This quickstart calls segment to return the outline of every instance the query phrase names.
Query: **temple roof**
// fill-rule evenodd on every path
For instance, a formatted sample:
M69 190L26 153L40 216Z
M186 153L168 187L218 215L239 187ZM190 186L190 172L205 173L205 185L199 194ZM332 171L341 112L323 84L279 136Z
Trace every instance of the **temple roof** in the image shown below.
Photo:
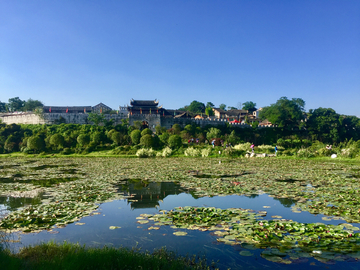
M159 102L155 100L136 100L133 99L130 101L130 105L135 106L141 106L139 107L144 106L142 107L148 106L152 107L154 106L158 106Z

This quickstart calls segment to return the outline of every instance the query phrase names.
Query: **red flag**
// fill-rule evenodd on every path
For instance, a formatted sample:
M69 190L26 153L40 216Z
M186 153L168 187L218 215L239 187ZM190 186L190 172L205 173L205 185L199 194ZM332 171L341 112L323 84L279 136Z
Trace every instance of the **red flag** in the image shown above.
M68 107L66 110L66 113L68 113Z
M51 114L51 108L50 106L49 111Z
M163 112L163 117L164 115L164 110Z
M158 111L157 109L157 113L158 115Z
M142 114L142 109L140 107L140 114Z
M84 108L84 113L86 113L86 108Z
M102 113L102 106L100 109L100 113Z

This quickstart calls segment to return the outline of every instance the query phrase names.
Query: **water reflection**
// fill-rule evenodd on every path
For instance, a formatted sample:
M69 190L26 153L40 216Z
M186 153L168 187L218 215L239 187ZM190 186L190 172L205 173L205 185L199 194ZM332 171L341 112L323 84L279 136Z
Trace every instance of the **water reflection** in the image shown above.
M41 201L43 198L44 193L40 193L39 195L33 198L21 197L20 197L0 196L0 207L1 209L5 209L8 211L13 211L17 210L17 209L28 205L32 205L41 204Z
M279 201L284 207L289 208L295 204L296 202L297 201L289 198L278 198L274 197L273 199Z
M128 179L120 182L118 186L118 191L123 193L127 196L132 196L127 200L130 205L132 209L145 208L155 208L159 206L159 202L161 201L169 195L174 195L188 191L178 183L174 182L150 182L142 180L136 179Z

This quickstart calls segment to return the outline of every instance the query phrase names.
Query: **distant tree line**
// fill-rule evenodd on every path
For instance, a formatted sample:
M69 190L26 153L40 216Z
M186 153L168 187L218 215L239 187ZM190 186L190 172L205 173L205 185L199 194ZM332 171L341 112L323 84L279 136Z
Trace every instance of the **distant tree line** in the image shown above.
M18 97L13 97L15 98L9 98L8 103L0 101L0 112L6 112L25 111L33 111L36 109L44 106L42 102L38 100L29 99L27 100L22 100Z

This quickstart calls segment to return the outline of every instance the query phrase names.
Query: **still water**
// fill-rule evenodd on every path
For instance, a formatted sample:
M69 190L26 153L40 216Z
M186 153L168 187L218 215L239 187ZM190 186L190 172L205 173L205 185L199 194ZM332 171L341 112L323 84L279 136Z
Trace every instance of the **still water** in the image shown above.
M267 261L260 256L261 250L252 250L253 256L247 257L242 256L238 253L244 250L240 245L232 246L217 242L217 237L208 231L203 232L199 231L189 230L186 236L173 236L174 229L169 226L161 226L159 230L147 230L153 224L138 224L136 218L141 214L158 214L160 210L170 210L176 207L183 206L230 208L240 208L267 211L267 216L263 219L270 219L272 215L280 215L284 218L306 223L321 222L327 224L338 224L344 222L335 220L325 221L321 219L324 215L313 215L307 212L295 213L290 210L294 202L287 199L276 199L265 194L246 196L233 195L229 196L204 197L198 198L175 183L144 183L140 181L126 181L119 186L119 191L133 197L125 200L118 200L101 204L94 215L82 218L79 222L83 225L70 224L63 228L56 228L52 232L44 231L39 233L21 234L14 234L10 237L13 241L9 246L12 251L16 251L23 246L36 244L53 240L57 242L65 241L83 244L94 247L112 246L117 247L135 247L151 251L156 248L165 247L169 250L175 251L182 255L204 255L211 261L215 261L220 269L261 269L265 268L280 269L301 269L305 267L311 269L336 269L340 268L355 269L360 269L360 263L357 261L322 263L312 258L304 258L290 265L286 265ZM28 204L35 204L40 202L41 198L30 199L18 198L0 198L0 210L5 211L10 211ZM110 231L109 226L121 227Z

